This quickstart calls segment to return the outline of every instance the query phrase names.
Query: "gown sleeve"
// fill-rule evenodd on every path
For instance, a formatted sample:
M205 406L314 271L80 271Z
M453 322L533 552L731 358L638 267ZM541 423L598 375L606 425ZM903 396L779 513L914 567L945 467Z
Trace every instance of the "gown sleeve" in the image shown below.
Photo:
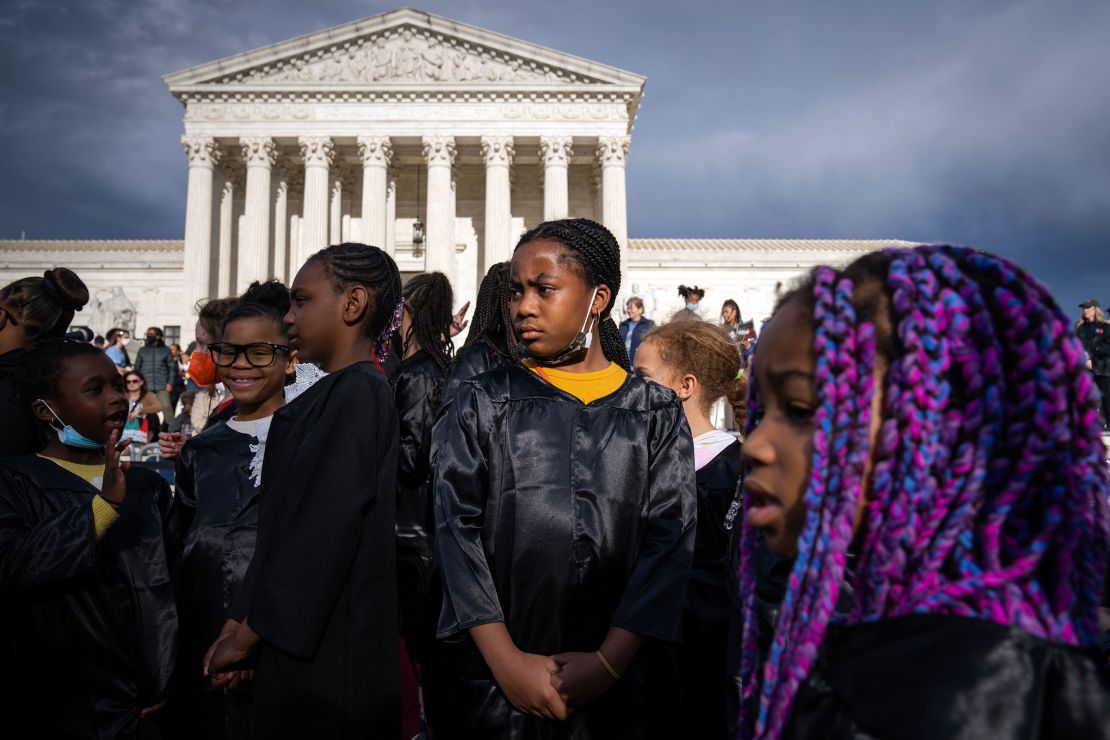
M398 375L395 395L398 413L400 438L398 452L398 485L408 487L416 487L426 480L430 471L429 454L431 443L431 430L435 417L435 405L444 382L427 373L402 373Z
M655 412L649 442L651 453L648 478L649 488L645 527L635 565L625 587L612 624L644 637L675 641L681 640L683 608L692 564L696 524L696 487L691 434L684 415L677 401Z
M337 380L321 412L303 437L291 441L297 445L296 453L311 466L310 474L300 479L308 484L267 485L263 497L258 546L242 586L248 593L249 603L245 615L252 629L268 643L297 658L312 659L349 575L362 536L393 542L397 441L396 409L387 383L353 370ZM282 452L271 447L267 453Z
M70 507L40 520L34 513L32 498L43 494L28 479L7 469L0 469L0 593L36 587L80 575L92 569L95 564L96 539L92 508L87 501Z
M446 409L435 429L436 451L434 457L434 505L436 524L436 550L443 581L444 597L437 637L444 638L475 626L505 620L482 545L482 534L489 484L486 452L483 448L480 431L484 428L482 415L480 392L472 382L462 382L453 401Z

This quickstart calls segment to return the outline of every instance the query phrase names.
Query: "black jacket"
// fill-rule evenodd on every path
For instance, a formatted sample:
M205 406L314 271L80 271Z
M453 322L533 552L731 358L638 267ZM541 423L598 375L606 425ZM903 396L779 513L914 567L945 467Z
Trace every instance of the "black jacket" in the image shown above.
M4 717L5 737L96 738L134 737L138 731L139 711L166 698L174 663L178 622L170 574L177 552L176 526L167 482L155 472L134 465L125 473L127 494L119 519L100 541L96 541L91 502L98 489L54 463L36 456L0 460L0 599L12 630L5 637L15 649L14 665L4 665L4 671L18 676L17 717Z
M644 336L650 329L654 327L654 322L646 318L642 318L633 328L631 320L627 319L623 320L619 326L621 339L624 343L628 354L630 363L633 363L635 354L642 341ZM631 337L628 336L631 331Z
M522 366L509 366L463 381L434 431L436 548L444 584L444 604L439 625L440 637L452 637L474 626L503 620L516 646L527 652L549 655L565 651L595 651L614 625L650 639L616 687L560 725L519 714L509 706L479 657L461 657L453 679L465 714L455 720L472 738L642 737L655 730L667 699L673 704L678 693L673 680L657 701L648 697L661 673L652 672L653 640L677 642L681 637L682 615L694 543L696 507L691 436L682 410L672 391L630 375L615 393L587 404L549 384Z
M929 614L901 617L829 632L811 674L799 689L784 737L792 739L853 740L880 738L887 740L976 740L1097 739L1110 737L1110 686L1091 653L1031 636L1019 629L977 619Z
M1096 376L1110 376L1110 323L1081 321L1076 328L1076 333L1092 363L1092 370Z
M259 490L250 478L249 466L254 454L250 447L258 441L254 437L234 431L221 421L189 440L181 450L176 466L174 506L184 535L184 547L176 578L176 586L180 617L180 645L173 711L184 737L222 737L228 724L223 716L210 717L198 708L199 696L215 692L200 670L205 654L227 619L254 551L257 532ZM226 702L225 712L231 713L247 700L237 697Z
M441 396L440 410L453 399L460 383L490 370L514 364L513 358L496 350L485 341L479 341L468 347L464 347L454 358L448 369L447 375Z
M445 379L445 369L440 367L429 352L422 349L402 362L397 373L391 378L399 419L396 521L399 596L403 629L410 652L420 659L433 637L441 598L429 588L434 580L434 520L431 497L432 470L430 460L432 430ZM438 578L434 586L439 589Z
M0 457L16 457L35 453L41 446L33 415L30 410L30 400L23 398L16 385L15 379L26 353L25 349L16 349L0 355L0 426Z
M173 385L177 372L177 364L172 356L171 350L163 344L140 347L134 365L134 370L144 376L147 388L153 392L165 391L165 385Z

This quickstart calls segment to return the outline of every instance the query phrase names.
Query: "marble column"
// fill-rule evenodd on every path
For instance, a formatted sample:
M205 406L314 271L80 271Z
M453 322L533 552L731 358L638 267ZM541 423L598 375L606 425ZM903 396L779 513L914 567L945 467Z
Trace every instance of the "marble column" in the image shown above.
M274 173L276 180L276 184L274 188L274 215L273 219L274 229L273 249L272 256L273 262L269 273L272 278L288 283L287 269L288 253L288 198L289 184L287 174L282 168Z
M181 140L188 162L188 182L184 241L183 288L184 305L181 325L187 334L191 335L195 321L194 308L197 302L209 296L209 288L212 242L214 168L220 158L220 150L212 137L185 135Z
M269 276L271 173L277 154L275 142L270 137L242 137L239 142L246 165L246 194L244 230L238 249L238 266L236 278L236 292L241 295L252 282L266 280Z
M567 218L569 212L568 171L570 159L573 153L571 137L561 136L545 136L540 139L540 158L543 165L544 191L544 221Z
M226 162L223 168L222 186L220 204L219 231L219 254L217 278L217 289L218 297L231 297L234 286L231 279L234 265L233 251L236 245L236 235L238 231L238 219L235 208L236 190L241 186L242 180L241 171L230 162Z
M602 212L602 222L614 235L620 246L622 276L626 281L628 277L628 242L626 186L626 167L630 143L630 136L603 136L598 138L597 157L601 166ZM626 285L621 291L620 302L615 305L615 309L623 310L623 298L630 293ZM615 317L620 311L614 310Z
M329 216L329 244L342 243L342 201L344 192L343 181L345 172L338 167L334 172L331 179Z
M425 271L430 272L436 271L443 272L454 285L455 277L454 211L452 179L452 169L456 156L455 138L448 136L423 137L423 152L427 165L427 211L426 222Z
M301 153L305 161L305 178L302 223L297 252L290 266L290 273L295 274L309 257L316 252L328 246L329 211L328 207L329 189L329 170L334 157L334 145L329 137L312 136L299 138Z
M399 167L393 165L388 169L387 180L385 226L385 250L391 256L395 255L396 245L396 202L397 184L399 177Z
M362 229L360 237L365 243L387 249L387 228L388 172L392 157L392 144L389 137L359 137L357 141L359 154L363 164L362 205L361 217Z
M483 275L496 263L510 259L512 251L511 234L511 200L510 169L514 153L513 136L490 136L481 138L481 148L485 164L486 183L485 204L484 261L481 267Z

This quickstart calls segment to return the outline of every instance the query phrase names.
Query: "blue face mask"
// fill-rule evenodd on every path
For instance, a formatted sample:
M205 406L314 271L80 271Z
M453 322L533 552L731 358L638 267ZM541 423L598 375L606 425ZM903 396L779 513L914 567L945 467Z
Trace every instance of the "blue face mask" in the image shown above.
M105 445L90 439L79 433L70 425L66 425L48 404L43 400L39 398L39 402L43 404L50 412L57 422L62 425L62 429L52 426L60 442L64 445L80 449L103 450Z
M696 311L700 309L700 304L696 303L687 303L686 308L691 311Z

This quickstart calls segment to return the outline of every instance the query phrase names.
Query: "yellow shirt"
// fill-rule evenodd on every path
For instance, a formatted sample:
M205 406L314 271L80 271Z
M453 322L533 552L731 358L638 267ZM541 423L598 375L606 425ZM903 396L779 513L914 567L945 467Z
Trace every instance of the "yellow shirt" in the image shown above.
M119 519L119 515L111 504L99 495L95 495L92 500L91 506L93 511L95 532L97 540L101 539L112 525ZM88 482L98 488L102 485L104 469L104 464L82 464L40 455L44 459L48 460Z
M574 372L539 366L527 360L523 364L552 385L576 397L585 404L609 395L619 389L627 376L627 372L616 363L612 363L603 370L591 372Z

